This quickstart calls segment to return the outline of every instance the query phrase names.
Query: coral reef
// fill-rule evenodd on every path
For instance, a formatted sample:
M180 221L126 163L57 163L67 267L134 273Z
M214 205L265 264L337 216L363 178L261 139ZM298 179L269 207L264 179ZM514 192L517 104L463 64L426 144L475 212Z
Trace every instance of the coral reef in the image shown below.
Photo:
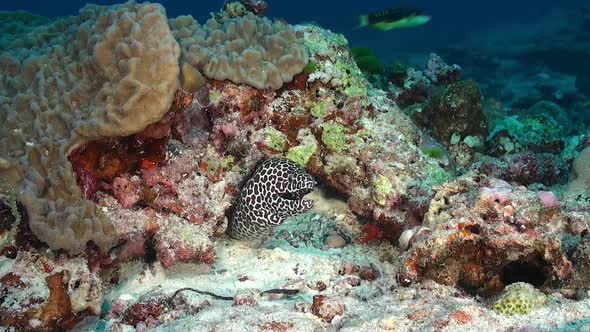
M66 159L68 154L79 145L98 138L130 135L159 120L168 109L177 86L179 48L168 27L163 8L159 5L138 5L131 2L112 7L88 6L82 10L82 14L23 31L19 38L29 40L27 45L14 44L2 53L1 95L0 176L16 188L30 216L30 226L35 235L55 249L66 249L72 252L82 252L89 240L105 251L113 244L115 232L112 225L92 202L82 198L71 167ZM30 127L21 124L36 122ZM49 38L37 38L46 34Z
M567 164L558 156L548 153L538 153L526 152L501 156L498 158L492 158L486 157L481 159L476 165L480 172L484 174L493 176L497 178L527 186L534 184L543 184L549 186L559 183L565 173L567 175Z
M515 116L507 117L498 122L488 136L488 143L491 154L499 155L499 154L520 152L525 151L560 153L564 147L562 127L554 120L552 116L542 113L538 113L533 115Z
M398 69L396 69L397 74L393 76L391 91L394 95L398 104L402 107L406 107L418 103L424 102L437 86L443 87L446 85L459 81L462 71L458 65L448 65L437 54L431 53L426 66L423 70L415 69L397 65ZM404 73L402 76L400 71ZM462 96L455 96L460 98Z
M170 20L174 35L182 49L182 61L190 64L203 73L206 77L220 81L229 80L235 83L245 83L260 89L271 88L277 90L286 82L290 82L296 74L300 73L308 62L308 50L297 37L292 27L279 23L274 23L267 19L250 12L244 12L239 14L234 13L225 19L209 19L202 27L190 16L183 16Z
M27 34L36 28L49 22L49 18L37 15L24 11L9 12L5 11L0 11L0 52L5 52L11 48L28 47L36 44L36 39L34 35L31 35L30 38L22 38L22 36Z
M433 137L438 140L441 144L448 145L451 141L451 137L456 134L462 137L472 136L487 137L487 131L485 117L481 107L481 95L478 87L476 83L472 81L459 81L439 88L434 91L424 106L418 111L411 113L413 119L418 125L428 128L431 132Z
M588 236L580 237L582 236L575 237L573 236L563 240L570 240L568 241L564 241L564 247L570 250L575 250L571 256L573 267L572 272L569 278L562 283L562 288L574 292L574 298L585 298L589 283L590 283L589 277L590 267L590 242Z
M63 329L70 329L86 315L99 315L103 299L103 291L101 279L96 273L91 272L84 259L54 260L36 253L21 253L16 259L3 262L0 266L0 280L3 301L0 307L1 318L0 323L3 327L12 327L19 330L28 331L41 328L46 330Z
M311 24L294 26L264 17L266 1L228 1L202 26L189 15L168 19L160 5L129 3L107 7L86 6L77 17L46 19L18 13L12 26L9 16L0 15L0 67L0 255L0 327L9 330L169 331L174 330L256 331L507 330L555 330L584 326L590 313L589 247L588 140L560 101L575 99L565 89L561 98L511 103L482 97L477 82L461 79L462 69L431 53L424 69L397 63L383 69L365 49L350 49L345 37ZM226 235L241 236L256 217L265 225L263 238L240 242ZM546 91L572 85L557 76L536 89ZM268 193L272 209L279 207L276 221L260 205ZM247 218L234 218L250 208Z
M0 177L0 210L2 214L0 218L0 250L4 249L5 247L12 246L14 241L20 224L21 218L19 210L18 210L17 195L13 188L3 180Z
M523 281L539 286L548 286L552 280L564 280L569 276L572 266L566 250L561 243L561 238L579 235L580 227L588 227L583 221L589 215L570 212L552 204L547 205L535 192L522 187L515 187L498 179L465 176L439 187L425 216L425 222L430 231L414 241L404 256L404 262L397 278L405 283L424 278L429 278L444 284L463 287L473 293L489 296L498 293L506 284Z

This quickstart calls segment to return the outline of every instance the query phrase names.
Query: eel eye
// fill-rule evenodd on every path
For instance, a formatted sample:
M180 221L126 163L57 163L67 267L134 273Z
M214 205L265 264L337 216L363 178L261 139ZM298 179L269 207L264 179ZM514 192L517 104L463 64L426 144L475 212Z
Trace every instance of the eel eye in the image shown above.
M298 200L299 198L297 194L298 193L290 192L286 192L282 193L279 193L279 196L284 199L293 200Z

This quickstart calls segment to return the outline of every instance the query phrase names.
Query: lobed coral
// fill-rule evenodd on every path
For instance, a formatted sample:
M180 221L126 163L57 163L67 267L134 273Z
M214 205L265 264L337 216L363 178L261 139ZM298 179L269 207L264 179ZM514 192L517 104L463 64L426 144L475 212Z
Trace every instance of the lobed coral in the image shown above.
M22 38L23 35L28 35L28 33L42 25L47 23L51 20L46 17L35 15L31 13L23 11L12 12L0 11L0 52L4 52L12 48L26 48L35 45L37 41L37 37L34 35L29 35L28 38Z
M23 38L29 40L27 47L17 45L1 54L0 94L0 176L18 189L20 199L27 208L30 218L30 226L35 235L54 249L66 249L74 253L81 252L90 240L105 251L113 244L115 236L114 228L92 201L83 200L72 169L67 160L68 154L79 145L98 138L131 135L159 120L168 109L177 86L179 48L168 27L163 7L155 4L128 3L112 7L86 6L79 16L62 19L25 32Z
M290 82L296 74L300 73L308 63L309 53L291 26L276 22L271 22L268 18L259 17L249 11L241 15L235 15L220 20L210 19L201 27L191 16L183 16L170 20L174 35L182 49L182 60L190 64L203 73L206 77L220 81L229 80L235 83L245 83L260 89L278 89L286 82Z

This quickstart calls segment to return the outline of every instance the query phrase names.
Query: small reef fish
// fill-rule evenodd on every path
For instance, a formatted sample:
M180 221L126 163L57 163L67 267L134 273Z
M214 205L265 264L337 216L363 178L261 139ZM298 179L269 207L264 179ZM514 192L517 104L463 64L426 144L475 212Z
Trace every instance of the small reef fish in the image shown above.
M313 207L313 202L302 197L311 192L317 184L313 177L297 164L287 159L279 158L271 158L264 161L247 181L241 190L235 206L233 215L228 225L228 235L234 239L247 240L261 238L267 234L275 227L279 225L288 217L307 211Z
M359 24L358 28L361 28L369 26L381 31L389 31L394 29L409 28L420 26L430 21L431 17L423 14L421 10L418 9L398 7L400 8L390 8L365 15L359 16Z

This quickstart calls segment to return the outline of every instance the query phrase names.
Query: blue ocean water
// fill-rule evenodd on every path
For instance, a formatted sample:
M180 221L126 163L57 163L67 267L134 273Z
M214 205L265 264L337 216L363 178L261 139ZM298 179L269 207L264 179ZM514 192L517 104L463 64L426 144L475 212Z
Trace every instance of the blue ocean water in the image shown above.
M268 16L283 18L293 24L313 21L324 27L344 34L352 46L366 46L372 49L376 55L385 60L395 57L405 57L426 54L438 48L462 41L467 35L476 31L487 31L499 25L518 22L532 22L542 20L554 13L568 10L570 15L583 14L581 9L590 5L587 0L569 0L565 1L543 0L506 0L488 1L454 0L441 1L437 0L408 0L403 2L379 0L365 1L323 1L311 0L289 1L270 0ZM424 26L412 29L391 31L386 33L370 29L354 30L359 15L399 5L419 8L432 16L432 20ZM114 0L86 1L81 0L35 1L5 1L0 1L0 10L25 10L46 16L74 15L85 3L111 4L121 2ZM207 19L210 12L217 11L223 4L223 0L190 1L180 0L163 0L157 1L164 5L169 17L190 14L200 21Z

